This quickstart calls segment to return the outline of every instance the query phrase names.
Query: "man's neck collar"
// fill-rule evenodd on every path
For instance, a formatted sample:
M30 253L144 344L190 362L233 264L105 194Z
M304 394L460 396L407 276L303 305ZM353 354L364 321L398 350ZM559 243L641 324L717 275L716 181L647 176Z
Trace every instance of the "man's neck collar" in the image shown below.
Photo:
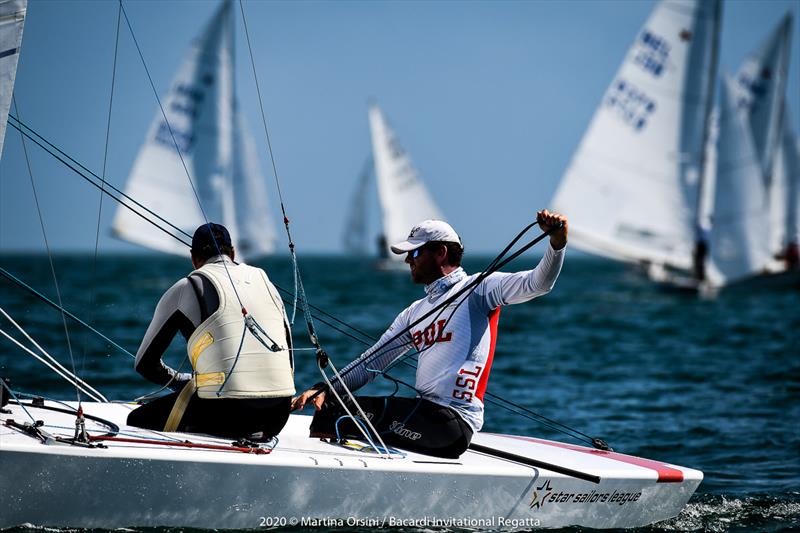
M441 277L429 284L425 286L425 292L429 297L436 296L447 291L451 287L455 284L464 279L467 275L463 268L459 267L448 274Z

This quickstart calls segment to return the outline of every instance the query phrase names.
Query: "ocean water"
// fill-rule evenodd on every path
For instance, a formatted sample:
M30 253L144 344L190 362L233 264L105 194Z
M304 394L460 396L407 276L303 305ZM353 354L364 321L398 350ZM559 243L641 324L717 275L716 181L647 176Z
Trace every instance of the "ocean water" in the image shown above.
M617 451L697 468L705 472L705 480L679 517L640 531L786 531L800 526L800 286L787 283L776 287L761 283L727 290L711 300L660 290L623 265L571 254L553 293L528 303L503 309L489 391L590 435L602 437ZM100 256L95 266L91 255L57 255L54 260L64 306L131 352L135 352L158 298L172 282L190 271L188 260L151 255ZM311 303L363 332L334 328L316 320L321 342L340 368L366 347L352 337L378 336L404 306L423 295L421 287L412 284L407 273L374 271L369 260L335 257L300 257L303 279ZM130 399L155 389L132 370L132 358L70 322L69 331L74 363L81 376L111 399ZM0 278L0 305L66 366L71 365L60 314L4 278ZM11 377L15 389L63 399L74 398L75 392L54 374L5 340L0 338L0 375ZM0 266L51 298L57 299L46 256L0 255ZM566 436L490 404L486 410L486 431L532 435L570 442ZM293 285L289 262L281 257L258 262L278 285L291 292ZM298 389L320 380L311 351L296 354ZM309 346L299 309L294 332L297 347ZM174 341L167 358L176 367L183 360L183 344ZM464 264L469 272L480 271L490 258L468 257ZM505 270L530 269L537 257L522 257ZM394 386L380 379L367 390L388 393ZM394 376L413 382L411 370L401 364ZM39 528L14 528L20 532Z

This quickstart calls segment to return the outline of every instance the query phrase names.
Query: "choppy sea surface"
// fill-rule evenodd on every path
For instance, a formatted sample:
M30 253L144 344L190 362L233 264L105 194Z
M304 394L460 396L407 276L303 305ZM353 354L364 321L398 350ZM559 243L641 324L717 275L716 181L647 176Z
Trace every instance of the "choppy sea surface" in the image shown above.
M572 253L552 294L503 310L489 390L590 435L602 437L617 451L697 468L706 478L678 518L636 531L785 531L800 528L800 286L790 283L772 286L766 282L729 289L710 300L659 289L625 266ZM159 297L175 280L191 271L188 260L154 255L100 256L95 265L91 254L61 254L53 258L64 306L134 354ZM366 258L300 257L303 279L311 303L370 336L378 337L399 311L423 294L405 272L381 272ZM130 399L155 389L133 372L131 357L70 322L69 331L75 365L81 376L111 399ZM65 365L71 365L60 313L0 276L0 305ZM0 375L11 377L15 389L65 399L76 393L53 373L6 341L0 338ZM0 255L0 266L54 300L56 294L46 255ZM533 435L565 441L567 437L492 405L486 405L486 431ZM342 367L365 348L357 340L317 320L320 339L338 367ZM289 261L281 257L254 262L265 268L275 283L290 292L294 288ZM299 389L320 380L311 352L298 353L296 378ZM309 346L299 310L294 331L297 346ZM176 367L184 356L183 344L174 341L167 358ZM491 258L468 257L464 264L469 272L480 271ZM527 269L536 263L537 257L523 257L504 270ZM393 391L389 383L375 383L369 392ZM45 529L27 526L6 531L36 531ZM394 374L412 381L407 369ZM146 530L165 533L178 530L158 528Z

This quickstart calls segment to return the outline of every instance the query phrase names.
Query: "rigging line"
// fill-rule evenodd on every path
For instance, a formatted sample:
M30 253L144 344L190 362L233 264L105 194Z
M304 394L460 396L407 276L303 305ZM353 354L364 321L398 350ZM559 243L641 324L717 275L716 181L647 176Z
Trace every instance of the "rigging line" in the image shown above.
M17 396L13 390L6 383L4 379L0 379L0 385L5 388L6 388L13 398L22 409L32 421L34 425L38 422L36 420L27 409L24 404L22 404Z
M336 322L365 337L372 340L377 340L374 337L360 329L347 323L340 319L328 313L322 309L308 302L306 302L310 309L312 309ZM322 320L319 316L311 315L316 319L335 329L340 332L345 333L331 324ZM293 296L293 293L275 284L277 289L288 296ZM290 303L284 299L283 301L288 304ZM362 342L360 339L355 339Z
M0 313L49 361L64 373L69 374L69 370L62 365L40 345L2 308L0 308ZM101 393L82 380L73 372L70 377L79 383L89 391L103 400L107 401ZM26 349L14 339L3 332L4 335L24 349ZM29 353L41 361L41 359L30 351ZM51 365L42 360L46 365L55 370Z
M0 266L0 275L11 281L35 296L52 307L66 314L69 318L88 329L106 341L119 350L133 358L136 356L93 327L42 294Z
M71 384L82 391L93 400L103 402L107 402L104 396L68 370L56 360L53 356L48 353L19 326L4 310L0 309L1 313L44 355L40 356L29 348L25 346L12 336L2 329L0 329L0 334L6 338L33 357L41 362Z
M270 157L282 211L285 219L287 218L285 212L283 199L275 161L271 143L271 138L269 134L260 86L254 61L248 27L244 10L242 0L239 0L240 11L241 11L244 29L250 57L252 70L258 98L261 116L268 147Z
M119 0L120 9L125 19L128 28L147 76L154 95L171 138L177 154L183 168L204 220L207 226L218 255L222 255L219 245L213 233L207 214L203 205L176 139L171 125L167 117L153 80L134 32L126 11L121 0ZM232 289L242 311L246 315L245 307L230 273L227 264L223 261L222 263L227 276L231 284Z
M108 402L102 395L96 396L89 391L86 383L76 377L74 379L70 377L71 374L67 371L63 371L46 360L22 344L16 339L2 329L0 329L0 335L5 337L24 351L41 362L49 368L76 388L80 390L93 401L101 402Z
M55 286L59 306L63 307L60 290L50 249L43 218L39 202L32 170L30 159L28 153L24 135L21 135L22 148L25 156L28 173L32 189L39 220L48 257L50 268ZM61 315L72 368L72 373L75 374L75 366L74 357L65 314L62 311ZM12 96L13 106L18 116L19 112L15 96ZM81 403L80 390L76 385L76 396L79 404Z
M100 229L106 180L106 173L113 103L116 74L121 16L121 9L118 8L116 28L115 43L110 93L108 109L108 113L102 170L102 186L100 191L94 250L91 279L96 282L97 268L97 262L99 246ZM96 297L96 283L92 283L90 293L89 320L93 320L95 313L94 313ZM81 359L81 372L83 373L85 363L86 349L86 336L84 336L84 340Z
M45 138L35 130L13 115L9 115L9 119L14 119L8 123L53 157L99 190L100 186L91 179L102 180L99 176ZM191 240L191 235L145 206L129 195L114 186L106 181L106 186L115 193L187 238ZM107 190L103 191L113 199L158 229L190 248L190 243L156 223L139 212L124 201ZM369 337L368 334L315 306L306 301L310 308L345 326L362 335ZM276 285L279 290L288 295L295 295L295 293ZM81 170L75 169L76 165ZM314 316L317 320L321 318ZM332 325L326 322L326 325Z
M367 428L362 427L358 422L357 417L352 414L346 403L335 390L325 372L323 367L320 363L320 359L318 357L318 368L329 388L350 419L355 423L361 433L373 447L379 455L383 455L380 451L374 444L368 434L370 430L374 433L386 452L388 448L379 433L364 412L360 404L347 386L342 382L342 386L347 397L352 401ZM327 361L336 377L339 373L331 362ZM387 451L387 458L391 458Z
M295 300L301 298L301 306L305 320L310 341L317 350L316 354L318 367L326 381L330 384L323 368L330 364L333 374L341 379L338 372L331 363L328 356L320 345L309 307L296 255L295 245L292 238L290 228L290 221L286 213L284 201L282 195L274 154L272 147L257 74L251 42L242 0L238 0L243 22L250 60L257 91L262 122L266 137L268 149L272 166L288 241L288 245L293 265L295 284ZM363 415L363 411L351 392L344 386L343 388L347 396L353 401L359 412ZM342 399L334 392L335 396L350 417L355 420ZM294 311L291 322L294 323ZM367 425L371 427L370 422L366 421ZM296 312L296 302L294 308Z
M66 166L96 188L101 188L94 180L102 180L99 176L63 151L16 117L10 114L8 124L14 128L57 160ZM191 235L173 224L111 184L106 182L107 187L123 198L129 201L176 231L191 239ZM181 238L148 219L132 207L106 189L105 193L116 201L159 229L189 247L191 245Z
M314 346L321 350L313 323L306 300L305 293L295 251L295 247L290 230L290 221L287 215L283 198L273 150L267 124L266 115L263 104L263 100L257 75L248 27L242 1L239 2L252 70L258 98L261 117L277 190L291 257L294 270L295 298L292 316L291 325L294 321L298 298L302 297L301 308L304 314L309 335Z

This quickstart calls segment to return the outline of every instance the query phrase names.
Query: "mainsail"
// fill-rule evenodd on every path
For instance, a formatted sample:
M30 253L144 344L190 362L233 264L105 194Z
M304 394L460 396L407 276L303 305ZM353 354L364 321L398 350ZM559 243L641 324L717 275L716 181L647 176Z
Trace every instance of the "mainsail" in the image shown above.
M419 222L426 219L437 219L444 220L443 215L432 199L413 165L409 156L400 144L395 134L388 125L380 109L375 105L370 105L369 118L379 197L383 215L383 226L387 252L390 244L405 240L411 228ZM404 258L388 252L388 256L400 261Z
M125 193L188 233L207 221L221 222L228 227L240 256L251 257L268 253L274 249L274 229L267 216L265 184L259 167L255 144L238 112L235 100L233 48L233 14L231 0L225 0L193 45L162 102L163 110L158 109L126 184ZM186 255L186 247L165 233L153 231L149 224L130 210L120 206L116 213L112 228L117 237L160 251Z
M769 244L763 233L768 223L767 199L759 157L750 129L748 112L737 104L734 81L726 76L721 85L719 132L717 155L717 169L712 220L708 276L711 283L719 286L747 278L764 270L770 262Z
M737 105L747 110L749 122L765 181L769 183L776 151L781 142L785 91L787 78L792 22L792 15L788 12L775 29L761 46L744 61L736 76L736 82L733 88Z
M665 0L659 3L638 35L607 91L558 189L553 202L554 209L570 217L571 243L583 250L629 262L644 262L690 270L699 216L698 209L714 78L720 7L719 0Z
M736 75L735 94L738 106L746 111L768 194L770 251L775 255L782 254L796 232L796 200L791 191L797 188L793 182L798 179L793 161L795 140L791 128L785 96L792 25L792 16L788 12L758 49L745 60Z
M22 37L27 5L27 0L0 0L0 157L3 147L8 115L11 103Z

